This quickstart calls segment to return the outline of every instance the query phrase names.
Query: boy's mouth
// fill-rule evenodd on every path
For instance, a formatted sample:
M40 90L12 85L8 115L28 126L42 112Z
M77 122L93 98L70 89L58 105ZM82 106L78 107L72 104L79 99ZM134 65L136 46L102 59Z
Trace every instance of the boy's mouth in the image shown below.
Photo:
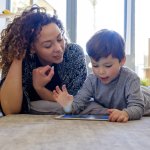
M100 80L105 83L106 82L108 81L109 77L100 77Z

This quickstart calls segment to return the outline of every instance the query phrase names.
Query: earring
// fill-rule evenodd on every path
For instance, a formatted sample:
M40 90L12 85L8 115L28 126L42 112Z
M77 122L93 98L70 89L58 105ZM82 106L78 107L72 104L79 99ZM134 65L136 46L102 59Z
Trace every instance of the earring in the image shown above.
M31 52L30 55L31 59L34 59L35 55L35 54Z

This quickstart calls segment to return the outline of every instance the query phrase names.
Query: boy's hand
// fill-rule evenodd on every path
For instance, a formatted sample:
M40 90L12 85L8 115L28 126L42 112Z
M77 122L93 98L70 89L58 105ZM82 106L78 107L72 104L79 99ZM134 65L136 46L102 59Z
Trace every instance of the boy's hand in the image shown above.
M126 111L122 111L117 109L108 109L109 115L110 113L109 117L109 121L114 122L127 122L129 119L128 113Z
M54 98L64 109L68 107L69 105L70 107L73 101L73 96L69 94L67 90L65 85L63 85L62 87L62 91L59 87L60 86L56 86L56 90L53 91L53 94Z

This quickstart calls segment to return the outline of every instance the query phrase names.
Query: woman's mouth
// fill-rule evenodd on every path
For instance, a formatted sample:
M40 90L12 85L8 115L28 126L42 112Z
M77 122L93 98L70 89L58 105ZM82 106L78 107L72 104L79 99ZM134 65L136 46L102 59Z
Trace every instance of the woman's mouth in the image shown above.
M57 60L62 58L62 55L58 55L53 57L56 59L57 59Z

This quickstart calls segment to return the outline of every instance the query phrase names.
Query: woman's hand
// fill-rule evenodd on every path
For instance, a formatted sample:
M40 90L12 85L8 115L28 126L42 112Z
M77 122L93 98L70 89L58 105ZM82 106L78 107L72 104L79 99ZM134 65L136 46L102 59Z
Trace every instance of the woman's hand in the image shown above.
M48 65L47 66L41 67L34 69L32 73L33 83L33 87L36 89L40 89L44 87L45 87L46 84L50 82L54 74L54 67L52 67Z
M109 121L114 122L127 122L129 119L128 113L126 111L122 111L117 109L108 109L109 115L110 113L109 117Z
M67 90L65 85L63 85L62 87L62 91L58 86L56 86L56 90L53 91L53 95L56 101L57 101L65 110L69 105L70 107L73 101L73 96L69 94Z

